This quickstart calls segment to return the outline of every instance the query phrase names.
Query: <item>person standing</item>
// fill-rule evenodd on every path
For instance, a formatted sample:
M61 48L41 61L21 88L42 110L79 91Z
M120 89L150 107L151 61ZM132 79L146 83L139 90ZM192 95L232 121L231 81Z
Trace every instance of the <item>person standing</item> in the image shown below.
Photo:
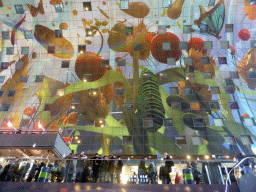
M108 166L108 173L110 177L110 183L113 183L113 179L115 168L115 163L114 159L116 159L111 155L109 155L109 159L108 163L109 161Z
M41 162L41 163L37 169L36 167L37 172L35 176L35 182L37 182L41 169L41 168L46 166L44 162Z
M91 159L93 160L92 163L92 167L93 173L92 178L94 183L96 183L98 181L101 164L101 160L99 159L101 159L98 154L99 153L95 153L95 156Z
M174 162L172 161L171 160L171 159L167 152L164 153L164 158L166 161L165 160L165 165L167 169L168 173L171 173L172 171L172 166L174 166ZM170 175L168 174L167 179L167 184L172 184L171 181Z
M201 174L197 167L197 165L195 161L191 162L192 173L194 178L195 184L199 184L201 179L200 178Z
M108 182L108 175L109 165L108 158L109 157L105 156L104 155L103 160L101 164L100 173L100 182L103 183Z
M87 157L84 152L85 151L81 151L79 156L78 157L76 169L76 182L77 182L81 183L82 181L82 174L84 169L85 163L85 159L87 159Z
M74 168L73 163L71 159L73 159L74 155L74 150L71 150L71 153L67 156L66 157L67 160L66 161L65 171L64 176L65 174L64 179L64 181L67 182L72 182L72 179L71 181L73 174Z
M120 177L122 172L123 162L124 161L122 161L120 156L118 156L117 160L118 158L118 161L116 167L116 171L117 183L120 184Z
M157 169L155 164L153 161L149 163L148 170L148 176L151 184L155 184L156 182Z

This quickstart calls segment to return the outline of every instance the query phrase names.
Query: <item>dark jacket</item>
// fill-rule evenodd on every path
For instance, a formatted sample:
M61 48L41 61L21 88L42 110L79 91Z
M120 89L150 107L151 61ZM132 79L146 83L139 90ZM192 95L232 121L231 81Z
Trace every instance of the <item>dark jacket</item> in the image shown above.
M116 168L117 171L122 171L123 163L123 161L122 160L118 160Z
M101 167L101 163L102 163L100 159L102 158L98 157L96 157L96 156L92 158L93 162L92 160L92 168L95 169L99 169Z
M109 162L107 160L103 160L103 161L101 165L101 171L104 172L108 172L109 170Z
M109 163L108 168L108 172L112 172L113 173L115 169L115 163L114 159L116 158L112 157L111 160L108 161L108 165Z
M174 166L174 162L172 160L171 162L170 156L167 155L165 159L166 161L165 162L165 166L168 168L169 172L172 172L172 168L170 167Z

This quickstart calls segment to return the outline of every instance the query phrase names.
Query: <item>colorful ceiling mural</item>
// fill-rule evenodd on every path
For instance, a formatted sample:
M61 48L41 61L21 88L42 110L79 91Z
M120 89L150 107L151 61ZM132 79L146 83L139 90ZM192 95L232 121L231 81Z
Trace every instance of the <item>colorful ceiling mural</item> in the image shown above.
M84 149L89 155L98 152L102 154L162 154L166 151L174 155L199 155L210 154L221 155L236 154L241 151L247 154L255 154L256 149L255 124L256 80L255 51L256 41L255 36L256 0L146 0L142 1L130 0L110 1L60 0L0 0L0 26L1 30L0 47L1 58L0 91L0 115L1 129L58 129L68 141L72 137L71 147L76 150Z

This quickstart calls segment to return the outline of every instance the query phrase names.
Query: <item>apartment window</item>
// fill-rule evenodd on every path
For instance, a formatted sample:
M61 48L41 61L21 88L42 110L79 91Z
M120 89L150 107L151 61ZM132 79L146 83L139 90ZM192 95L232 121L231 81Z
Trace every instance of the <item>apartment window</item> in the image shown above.
M226 143L229 145L236 145L237 144L236 140L234 136L224 136L225 142Z
M208 6L214 6L215 4L215 0L209 0Z
M4 83L5 77L6 76L0 76L0 83Z
M193 61L191 57L185 57L184 59L184 63L186 66L190 66L193 65Z
M153 119L151 118L144 118L143 121L143 127L153 127Z
M187 80L193 80L195 77L194 72L185 72L186 81Z
M134 30L134 28L132 27L125 27L125 32L127 36L130 35L132 35Z
M134 109L134 104L132 103L125 103L124 106L124 110L127 111L133 111Z
M151 73L147 72L145 73L143 73L142 76L143 81L147 81L151 79Z
M9 67L9 63L7 62L2 62L1 65L1 69L7 69Z
M90 37L94 35L93 30L94 29L90 29L86 28L86 36Z
M24 14L24 12L23 5L19 4L17 5L15 5L15 9L17 14Z
M43 82L44 76L45 75L36 75L36 77L35 82L40 83L38 82Z
M64 96L65 92L65 90L63 89L58 89L56 95L62 97L60 96Z
M191 87L184 87L183 90L184 95L193 95L194 93L193 88Z
M201 64L204 65L209 65L210 64L210 60L209 57L201 57Z
M127 0L121 0L120 3L121 10L122 9L129 9L129 1Z
M187 42L179 42L179 50L187 50L188 49L188 45Z
M241 135L241 140L244 145L249 145L254 144L254 143L250 135Z
M226 86L225 89L226 94L234 94L235 92L235 87L231 86Z
M176 143L180 145L185 145L186 143L186 137L184 136L175 136Z
M92 79L92 74L84 74L83 77L83 81L86 82L93 80Z
M247 75L248 79L256 79L256 71L247 71Z
M201 136L193 136L191 138L192 140L192 144L195 145L204 145L204 142Z
M167 65L170 66L175 66L176 64L176 59L174 58L167 58Z
M216 110L221 109L219 107L219 103L217 102L212 101L208 103L210 104L209 105L211 109Z
M191 110L200 110L200 106L199 102L191 102L190 105Z
M183 25L183 32L184 34L189 33L191 33L191 28L192 30L191 25Z
M163 42L162 45L162 50L167 51L171 50L171 43L169 42Z
M18 82L23 83L27 83L28 79L28 78L27 74L26 76L22 76L20 77L20 81Z
M226 24L225 27L225 31L226 33L233 32L233 24Z
M105 120L102 118L96 118L94 121L94 126L97 127L104 127L105 125Z
M115 91L115 96L124 96L125 92L125 89L123 88L116 88Z
M203 72L204 79L212 79L212 73L210 72Z
M117 59L117 66L125 66L126 64L126 59L122 58L118 58L120 59Z
M64 8L63 3L57 3L53 6L55 6L55 10L57 13L64 12Z
M9 31L2 31L2 39L10 39L10 36Z
M221 41L221 48L224 49L229 49L229 41Z
M229 105L230 109L239 109L238 103L236 102L229 102Z
M65 68L69 68L69 65L70 61L62 61L62 66L60 67Z
M50 54L54 54L55 52L55 46L48 46L48 53Z
M158 34L166 34L167 29L166 25L158 25Z
M2 104L1 109L0 107L0 111L4 111L2 112L8 111L11 105L9 104Z
M134 51L142 51L142 43L134 43Z
M18 70L23 69L24 65L24 62L18 62L15 64L15 68L18 69Z
M208 33L208 25L201 24L199 27L200 29L200 33Z
M16 90L9 90L7 93L7 97L14 97L16 92Z
M168 73L163 73L165 72L159 74L159 79L160 81L164 81L168 80Z
M256 40L251 40L251 48L255 49L256 47Z
M203 118L194 118L193 121L194 127L205 127L205 124Z
M24 55L29 54L29 47L22 47L21 50L21 54Z
M213 48L212 41L205 41L204 44L204 49L212 49Z
M219 127L223 127L224 125L223 119L219 118L215 118L214 121L215 126Z
M211 93L214 94L220 94L220 90L219 87L215 86L213 87L211 87Z
M25 31L25 39L33 39L33 34L32 30L27 30L29 31Z
M123 145L133 145L133 137L131 136L123 136Z
M230 72L230 78L233 79L239 79L239 76L238 72Z
M78 51L79 53L83 53L86 52L86 45L78 45Z
M44 111L51 111L52 105L53 104L45 104Z
M227 58L225 57L218 57L218 60L219 64L227 64Z
M167 127L173 127L173 119L171 118L165 118L163 121L164 126Z
M14 55L14 47L7 47L6 50L6 55Z
M63 37L62 30L55 30L55 38L59 38Z
M255 126L255 122L253 118L243 118L246 125L247 126Z
M167 8L171 7L172 3L172 0L163 0L163 8Z
M4 92L3 90L0 90L0 97L2 97Z
M109 65L109 59L102 59L101 63L101 67L108 67Z
M178 95L179 94L179 90L178 87L170 87L170 95Z

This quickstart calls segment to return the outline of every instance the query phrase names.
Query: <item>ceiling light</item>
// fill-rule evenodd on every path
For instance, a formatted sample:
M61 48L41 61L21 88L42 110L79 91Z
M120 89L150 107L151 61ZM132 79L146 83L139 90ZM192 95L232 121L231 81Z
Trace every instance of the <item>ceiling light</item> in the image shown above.
M191 159L191 156L189 155L187 155L187 159Z

